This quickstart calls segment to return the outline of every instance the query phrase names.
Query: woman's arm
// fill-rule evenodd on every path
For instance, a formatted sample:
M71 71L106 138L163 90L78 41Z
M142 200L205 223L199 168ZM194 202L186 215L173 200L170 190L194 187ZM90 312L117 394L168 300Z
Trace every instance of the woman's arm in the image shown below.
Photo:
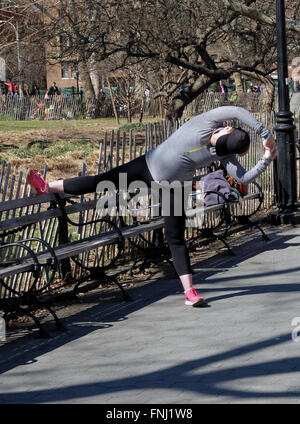
M224 106L213 109L206 113L206 117L217 125L222 123L225 121L234 120L238 120L242 122L255 131L259 135L264 139L268 139L273 138L272 133L260 122L249 112L245 109L241 107L231 106Z
M255 166L248 171L246 171L243 167L238 161L235 155L233 155L228 157L221 160L222 165L224 166L228 174L243 184L248 184L253 181L262 173L267 169L268 165L272 162L272 158L266 158L265 155L261 158L259 160Z

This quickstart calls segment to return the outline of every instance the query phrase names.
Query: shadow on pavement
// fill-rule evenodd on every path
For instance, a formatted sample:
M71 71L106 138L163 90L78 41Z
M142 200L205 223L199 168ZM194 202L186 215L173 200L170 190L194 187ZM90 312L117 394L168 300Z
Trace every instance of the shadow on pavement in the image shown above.
M246 363L242 366L237 366L226 368L218 368L208 371L200 371L203 367L245 354L254 353L267 348L290 341L290 334L280 335L280 341L272 339L244 346L200 359L184 362L179 365L123 379L113 379L103 382L96 382L63 387L56 389L48 389L31 391L26 393L14 392L0 396L0 403L32 403L33 398L35 403L54 402L66 402L76 398L76 403L80 403L79 399L93 397L111 393L122 393L122 391L152 389L157 390L174 388L199 394L199 399L201 403L201 395L218 396L230 396L243 400L261 397L266 402L270 399L296 397L300 395L300 390L282 391L271 387L269 391L254 391L249 387L245 390L235 390L231 388L222 387L223 383L229 383L236 379L254 378L273 375L279 375L300 372L300 364L298 356L291 358L266 361L258 364L250 365Z
M120 392L131 389L161 389L173 387L202 394L217 396L235 396L246 399L256 398L260 396L265 399L278 397L285 398L300 396L300 389L286 393L277 391L263 392L256 392L227 389L218 385L239 378L245 378L296 372L300 371L300 364L299 357L268 361L260 364L239 366L235 367L201 372L202 367L252 352L267 348L290 341L291 334L278 335L278 340L271 339L243 346L200 359L184 362L179 365L154 372L122 379L113 378L109 381L65 387L57 389L31 391L27 394L17 392L0 395L0 403L23 403L32 402L32 398L36 395L35 402L60 402L82 397L86 398L108 393ZM129 319L131 313L154 303L168 296L178 294L182 295L181 285L177 279L156 281L141 287L136 287L130 290L133 302L112 302L102 303L70 317L65 320L68 327L68 333L53 333L53 339L40 339L32 335L3 346L0 350L0 374L18 366L33 363L39 355L43 355L96 330L108 331L117 321ZM274 232L271 236L272 240L268 243L256 238L241 244L239 248L239 255L231 257L224 253L220 253L194 266L197 271L195 279L200 275L202 281L223 269L225 273L224 277L218 278L218 282L228 282L226 278L226 270L236 266L243 261L264 252L273 250L278 252L291 246L298 247L300 243L289 242L296 236L292 234L278 234ZM294 284L284 283L233 287L218 287L218 291L241 290L238 292L207 298L210 304L230 297L250 295L259 293L274 292L300 291L300 284ZM292 268L282 271L283 274L299 272L300 268L296 265ZM252 277L271 275L279 272L253 273ZM239 281L244 276L239 276ZM205 283L213 284L209 281Z

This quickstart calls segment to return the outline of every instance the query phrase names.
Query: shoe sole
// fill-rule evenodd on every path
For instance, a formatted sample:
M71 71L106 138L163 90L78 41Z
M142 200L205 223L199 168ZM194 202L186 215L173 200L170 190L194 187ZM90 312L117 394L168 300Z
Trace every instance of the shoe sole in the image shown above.
M26 176L26 180L28 184L29 186L30 184L31 190L30 194L32 197L36 197L43 194L47 194L49 192L47 191L44 193L38 193L34 186L28 181L28 177L32 169L33 168L29 168L27 171Z
M30 186L30 196L35 197L39 196L38 195L37 191L36 190L33 185L30 184L28 180L28 177L32 169L33 168L29 168L26 173L26 181L29 186Z
M199 299L199 300L193 303L190 301L185 301L185 305L196 307L194 306L203 306L207 305L206 301L203 299Z

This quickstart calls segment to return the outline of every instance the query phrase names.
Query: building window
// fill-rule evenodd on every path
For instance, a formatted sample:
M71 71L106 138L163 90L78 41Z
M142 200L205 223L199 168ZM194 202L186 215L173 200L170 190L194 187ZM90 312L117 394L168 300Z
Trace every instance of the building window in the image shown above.
M62 64L61 65L61 74L62 78L69 78L69 65L68 63L64 63Z
M78 68L77 64L73 63L71 67L71 77L76 79L78 74Z

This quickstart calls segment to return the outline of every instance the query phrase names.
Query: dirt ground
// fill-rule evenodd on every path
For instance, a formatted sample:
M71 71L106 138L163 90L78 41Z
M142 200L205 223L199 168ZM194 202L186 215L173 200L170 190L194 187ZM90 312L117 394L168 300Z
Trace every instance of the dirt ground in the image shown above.
M15 146L25 145L32 141L36 140L41 136L52 142L76 139L90 139L96 141L100 139L106 131L109 132L118 128L117 125L105 124L105 123L89 125L76 125L76 121L74 125L63 128L49 129L43 129L23 131L0 131L0 143L3 144L17 145Z
M3 153L0 152L0 159L4 159L12 165L12 172L17 176L21 171L26 172L28 168L33 168L42 171L46 163L49 171L47 173L49 180L60 178L69 178L80 174L83 161L87 166L87 174L95 173L97 168L99 142L103 139L105 132L109 133L113 130L115 131L119 128L111 123L105 124L77 125L75 124L65 128L45 129L22 131L0 131L0 143ZM21 158L14 154L13 146L21 147L25 147L30 143L43 139L53 143L62 143L66 142L90 140L95 143L95 151L84 157L80 150L65 153L63 156L48 158L42 155L37 155L33 158ZM6 155L9 150L9 156Z

